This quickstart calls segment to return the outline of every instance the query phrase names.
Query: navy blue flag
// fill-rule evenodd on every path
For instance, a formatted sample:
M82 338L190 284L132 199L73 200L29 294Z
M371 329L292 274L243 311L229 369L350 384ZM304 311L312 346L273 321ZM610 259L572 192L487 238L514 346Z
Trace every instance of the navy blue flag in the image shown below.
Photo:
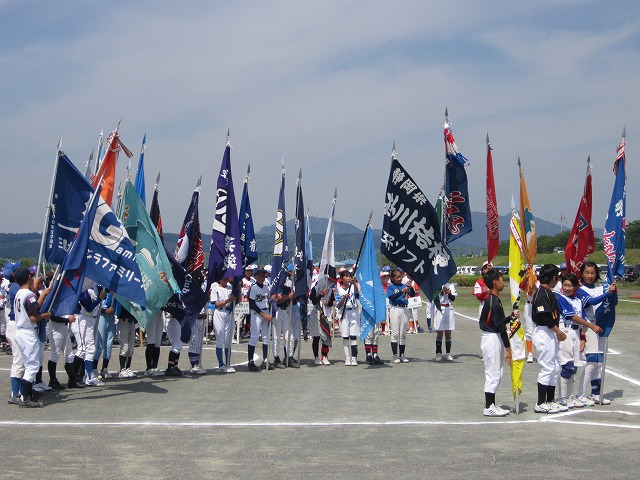
M134 186L135 190L140 198L144 206L146 207L145 179L144 164L144 158L146 146L146 132L143 138L137 171Z
M363 341L374 327L376 323L384 321L386 317L386 300L379 272L371 226L368 224L366 228L365 237L359 264L356 271L360 292L360 301L362 305L362 325L361 329L360 340Z
M216 207L211 238L211 246L208 267L207 285L211 285L223 278L230 278L242 274L242 262L240 244L240 234L237 209L233 184L230 155L231 146L227 142L217 182Z
M249 166L245 177L239 216L240 240L240 244L243 261L243 268L253 263L258 260L257 249L254 226L252 218L251 208L248 189L248 183L250 168Z
M469 202L468 183L465 167L469 162L458 150L449 123L446 122L444 128L444 135L446 151L446 164L445 187L446 202L445 219L446 225L444 243L448 244L455 240L472 231L471 211Z
M428 298L432 298L456 272L456 266L451 253L441 239L437 214L424 194L396 158L392 155L392 162L385 199L384 217L381 241L381 251L390 261L403 269L418 283Z
M285 171L282 167L281 183L276 220L276 225L274 247L274 253L272 263L272 280L270 288L270 296L278 291L284 283L288 277L287 269L289 262L289 254L286 227L285 199L284 195L285 191Z
M294 298L306 298L309 287L309 281L307 255L306 228L306 220L304 212L304 205L302 189L302 174L300 170L297 182L296 201L295 234L294 267L293 277L294 283Z
M43 307L43 311L51 311L54 316L60 316L74 314L77 309L81 292L86 288L84 284L86 271L87 251L91 232L100 198L101 187L99 187L92 200L85 215L82 219L75 238L71 245L68 253L63 260L61 268L62 276L54 282L51 295L46 298Z
M63 152L59 152L52 199L49 211L45 240L45 257L47 261L58 264L62 264L76 235L77 231L84 216L85 211L93 190L91 185Z
M604 283L605 292L615 280L623 277L625 268L626 234L626 163L625 150L626 140L624 135L618 147L614 167L615 181L611 200L604 227L603 240L603 245L608 267L607 279ZM615 307L618 301L617 292L603 302L596 311L596 322L603 330L602 336L609 336L615 321Z
M204 257L199 219L199 205L200 179L196 188L193 193L179 236L174 255L175 258L188 273L197 278L201 279L204 262Z

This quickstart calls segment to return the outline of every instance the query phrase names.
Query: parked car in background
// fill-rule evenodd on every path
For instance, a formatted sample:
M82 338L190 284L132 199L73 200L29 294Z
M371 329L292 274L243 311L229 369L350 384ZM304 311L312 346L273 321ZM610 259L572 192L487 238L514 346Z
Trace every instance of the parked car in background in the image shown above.
M633 283L637 281L640 277L640 263L635 265L630 265L625 267L625 271L623 277L623 281Z

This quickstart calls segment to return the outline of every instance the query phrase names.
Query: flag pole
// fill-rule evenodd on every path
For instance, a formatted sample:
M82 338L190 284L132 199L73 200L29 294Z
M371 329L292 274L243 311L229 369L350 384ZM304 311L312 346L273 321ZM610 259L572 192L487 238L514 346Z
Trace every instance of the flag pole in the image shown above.
M62 137L60 137L57 147L54 167L54 171L51 182L49 199L45 214L45 218L38 260L36 274L36 279L39 275L42 267L42 271L44 274L44 249L45 247L47 226L49 222L52 205L53 191L57 175L57 169L60 155L63 154L62 149Z

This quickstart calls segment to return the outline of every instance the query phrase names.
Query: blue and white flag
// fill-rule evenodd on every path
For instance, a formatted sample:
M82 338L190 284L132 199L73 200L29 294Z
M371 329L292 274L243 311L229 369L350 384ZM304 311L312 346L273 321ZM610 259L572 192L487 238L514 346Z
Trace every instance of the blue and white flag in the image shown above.
M278 291L284 283L288 277L287 269L289 262L289 254L286 227L285 196L285 171L283 165L282 169L281 182L275 228L274 253L272 263L272 280L270 288L270 296Z
M257 247L248 189L248 184L250 169L248 165L247 174L244 180L244 184L240 208L239 218L240 240L240 244L242 255L242 264L244 268L258 260Z
M86 272L87 253L92 226L95 219L97 208L100 198L101 186L94 195L86 213L81 222L74 240L71 244L70 249L61 264L62 276L54 282L51 295L47 296L43 305L43 311L51 311L54 316L60 316L74 314L77 309L81 292L86 288L84 284Z
M137 171L134 185L135 189L139 196L144 206L146 207L145 179L144 162L144 158L146 147L146 132L143 138Z
M135 259L139 266L142 276L146 301L146 310L141 309L139 305L128 301L116 292L116 298L138 321L144 330L150 319L163 307L174 293L178 293L180 289L173 276L168 258L163 244L154 225L131 182L127 181L125 187L123 199L122 218L123 224L135 248Z
M403 269L418 283L430 300L456 272L456 266L450 251L441 239L437 214L427 198L396 158L392 155L392 162L385 199L384 217L381 240L381 251L390 261Z
M381 282L372 232L369 223L366 228L365 238L359 264L356 271L360 293L359 299L362 306L362 322L360 340L363 341L376 324L385 320L386 316L386 299Z
M604 253L607 259L607 279L604 285L605 292L615 280L623 277L625 268L626 234L626 159L625 152L626 140L624 132L623 137L618 146L614 167L615 181L611 200L604 227L603 240ZM603 302L596 311L596 322L603 330L602 336L609 336L615 321L615 307L618 301L617 292Z
M51 203L49 210L45 241L45 257L48 262L59 264L63 263L86 211L87 205L94 189L76 167L63 152L59 152Z
M223 278L231 278L242 274L242 255L240 245L240 231L238 221L238 216L232 177L230 154L231 146L227 143L218 177L217 184L216 206L211 238L211 246L208 267L207 285L211 285Z
M446 168L445 183L446 205L445 216L444 243L448 244L457 239L472 231L471 211L469 201L468 182L465 167L469 162L458 150L448 121L446 121L444 127L444 135L446 155Z

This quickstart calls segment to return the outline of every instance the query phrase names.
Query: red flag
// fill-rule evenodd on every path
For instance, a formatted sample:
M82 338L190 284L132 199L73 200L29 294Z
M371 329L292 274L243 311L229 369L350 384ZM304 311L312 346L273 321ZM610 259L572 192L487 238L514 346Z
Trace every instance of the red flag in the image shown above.
M107 151L101 164L98 172L92 180L93 187L96 189L101 178L103 178L103 186L101 196L107 205L111 205L114 190L116 167L118 156L121 149L130 159L134 154L123 144L119 138L117 129L110 134L107 144Z
M590 160L589 156L587 163L587 171L584 189L583 193L568 242L565 248L565 256L567 267L571 272L579 275L581 266L587 261L589 255L595 251L595 245L594 232L592 224L592 178Z
M487 253L488 261L490 262L497 256L499 248L499 219L497 203L493 170L492 154L492 150L490 146L488 134L487 135L487 150L486 183L486 209L487 221L486 225L487 235Z

